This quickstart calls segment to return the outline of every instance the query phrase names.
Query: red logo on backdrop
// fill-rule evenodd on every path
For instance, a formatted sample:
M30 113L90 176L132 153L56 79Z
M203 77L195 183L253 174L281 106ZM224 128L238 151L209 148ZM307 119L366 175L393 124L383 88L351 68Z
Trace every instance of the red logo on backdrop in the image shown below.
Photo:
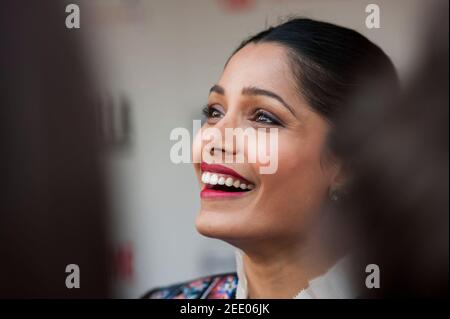
M254 0L218 0L220 5L226 9L227 11L234 12L234 13L243 11L247 10L253 6L254 2Z
M115 250L114 259L114 272L117 279L125 281L130 281L133 279L134 271L134 266L133 251L131 243L127 242L119 245Z

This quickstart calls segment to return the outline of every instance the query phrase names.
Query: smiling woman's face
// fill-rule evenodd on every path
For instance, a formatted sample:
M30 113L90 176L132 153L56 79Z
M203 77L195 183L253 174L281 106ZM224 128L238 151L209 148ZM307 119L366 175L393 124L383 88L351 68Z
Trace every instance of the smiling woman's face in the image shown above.
M199 232L207 236L221 239L241 248L258 243L270 242L285 243L298 240L312 224L328 195L328 190L336 175L335 165L328 164L325 158L324 145L329 127L327 121L313 111L300 94L292 73L285 49L275 44L265 43L261 44L249 44L237 52L229 61L217 85L213 87L208 99L208 118L203 128L213 127L220 130L223 137L225 128L278 128L278 168L274 174L260 174L260 167L265 165L258 161L254 163L223 163L224 168L232 169L234 173L226 170L222 167L194 164L199 181L203 190L201 194L201 209L196 221L196 226ZM194 143L194 159L205 159L207 153L220 159L223 153L235 154L242 151L245 159L248 155L248 148L237 149L231 145L224 144L219 148L210 149L197 137ZM252 184L252 189L240 192L226 192L237 188L225 184L238 183ZM212 187L209 183L226 185Z

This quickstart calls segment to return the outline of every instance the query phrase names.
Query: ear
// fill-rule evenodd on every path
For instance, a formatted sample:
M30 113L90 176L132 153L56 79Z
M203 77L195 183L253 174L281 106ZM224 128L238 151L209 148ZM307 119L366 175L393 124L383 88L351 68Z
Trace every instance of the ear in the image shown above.
M341 190L345 188L349 178L348 173L343 162L339 158L335 157L334 157L332 161L332 164L330 170L330 189L335 190Z
M323 166L321 167L326 167L327 174L329 187L329 192L337 191L341 191L346 188L348 181L349 177L348 170L346 166L340 157L336 156L329 148L324 148L323 158L325 160L321 162Z

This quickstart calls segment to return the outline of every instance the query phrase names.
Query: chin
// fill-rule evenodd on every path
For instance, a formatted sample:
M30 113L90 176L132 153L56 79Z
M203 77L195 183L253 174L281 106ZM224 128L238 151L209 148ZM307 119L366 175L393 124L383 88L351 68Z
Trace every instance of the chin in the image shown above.
M223 240L229 242L233 242L244 236L244 234L240 234L240 230L242 227L242 222L235 218L232 213L204 210L206 209L201 209L195 220L195 225L197 230L201 235L212 238Z
M237 248L242 249L257 246L260 241L265 241L265 238L270 237L272 230L267 229L264 225L258 225L255 229L255 223L250 221L247 217L244 216L242 211L218 211L201 209L196 218L195 225L198 232L202 235L211 238L221 240Z
M195 220L195 225L198 232L202 235L207 237L221 239L225 236L229 235L226 230L226 224L220 221L221 218L217 216L217 212L211 212L201 209Z

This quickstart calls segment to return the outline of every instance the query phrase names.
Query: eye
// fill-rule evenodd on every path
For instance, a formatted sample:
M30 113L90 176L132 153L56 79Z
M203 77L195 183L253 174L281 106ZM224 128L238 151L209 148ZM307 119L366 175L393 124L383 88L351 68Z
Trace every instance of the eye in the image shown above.
M204 107L202 111L204 117L205 117L208 119L219 119L223 117L224 115L222 112L215 107L210 105L208 105Z
M281 121L275 116L266 111L259 109L261 110L257 110L254 115L254 121L265 124L272 125L281 125Z

